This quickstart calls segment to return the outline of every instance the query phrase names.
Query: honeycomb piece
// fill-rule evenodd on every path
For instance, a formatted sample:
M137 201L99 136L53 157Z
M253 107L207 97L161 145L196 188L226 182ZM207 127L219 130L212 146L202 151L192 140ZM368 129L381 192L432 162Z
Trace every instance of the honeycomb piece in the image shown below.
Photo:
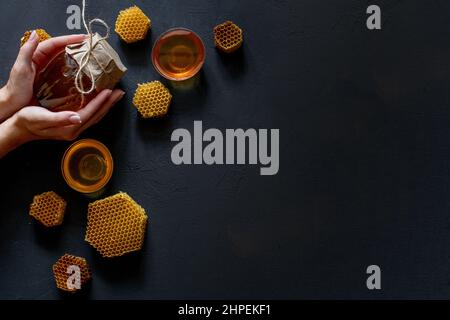
M71 292L75 292L82 289L91 279L91 273L88 266L86 259L68 254L64 254L53 266L53 272L57 287L58 288L64 291ZM73 265L79 267L80 275L79 289L77 289L77 285L76 280L71 279L68 282L70 276L75 275L75 271L70 269Z
M139 7L134 6L120 12L117 18L115 28L116 33L120 36L121 39L127 43L133 43L144 39L147 35L148 31L151 27L151 21Z
M148 218L144 209L140 206L126 193L121 192L113 196L89 204L88 213L88 225L85 240L91 244L104 257L114 257L121 256L127 253L139 250L142 248Z
M133 102L134 106L136 107L143 118L154 118L163 116L167 114L172 98L172 96L168 89L159 81L153 81L148 83L143 84L139 84L134 97Z
M40 195L35 196L31 205L29 214L45 226L48 227L53 227L61 225L63 221L66 207L66 202L60 196L53 192L47 192Z
M39 39L39 42L42 42L51 38L51 36L43 29L36 29ZM21 46L23 46L29 39L33 31L26 31L21 39Z
M227 21L215 27L214 30L215 46L222 51L226 53L231 53L235 51L241 47L243 43L243 33L242 29L230 21Z

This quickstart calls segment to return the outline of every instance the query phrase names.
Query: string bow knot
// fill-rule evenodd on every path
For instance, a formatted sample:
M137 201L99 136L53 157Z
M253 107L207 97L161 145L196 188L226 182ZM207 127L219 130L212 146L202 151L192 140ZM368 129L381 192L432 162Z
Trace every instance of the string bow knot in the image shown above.
M97 63L102 69L105 73L106 72L93 53L95 46L102 41L108 39L110 35L110 28L106 22L101 19L96 18L91 20L87 24L85 15L86 7L86 0L83 0L82 17L83 24L85 29L88 34L88 38L87 42L88 46L88 50L84 52L80 60L80 64L75 77L75 86L78 91L82 96L87 95L91 93L95 90L95 81L93 73L89 64L89 59L94 58ZM95 22L105 27L107 31L105 36L101 37L94 45L93 40L93 36L92 27ZM83 73L89 77L91 81L91 86L88 91L84 89L83 78Z

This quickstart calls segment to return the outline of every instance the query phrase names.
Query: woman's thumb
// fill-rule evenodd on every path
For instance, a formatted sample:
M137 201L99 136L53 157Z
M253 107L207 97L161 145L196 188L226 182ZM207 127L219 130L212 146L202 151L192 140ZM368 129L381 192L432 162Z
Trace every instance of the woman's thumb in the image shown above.
M72 125L78 125L82 123L81 117L78 113L67 111L64 111L60 112L51 112L47 114L47 125L53 127L62 127Z
M28 121L34 124L38 127L42 129L53 127L62 127L72 125L79 125L82 121L80 116L78 113L69 111L53 112L43 108L39 107L31 107L23 109L22 116Z
M34 54L39 44L39 37L36 31L33 31L30 36L29 40L21 47L17 60L23 63L27 64L31 64L33 57Z

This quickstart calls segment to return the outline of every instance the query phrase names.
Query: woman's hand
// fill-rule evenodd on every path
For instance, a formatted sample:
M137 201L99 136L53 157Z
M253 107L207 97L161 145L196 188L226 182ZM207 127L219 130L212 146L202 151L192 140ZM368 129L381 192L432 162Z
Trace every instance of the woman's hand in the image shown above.
M74 140L85 130L100 121L109 111L126 93L118 89L113 91L109 90L104 90L87 105L77 113L68 111L56 112L52 112L42 107L32 106L23 108L3 123L0 126L0 158L19 146L29 141L49 139L56 140L65 140L70 141Z
M87 37L84 35L74 35L52 38L41 43L40 44L38 36L35 31L31 35L29 40L21 47L16 61L12 69L7 85L0 90L0 124L25 106L36 104L33 98L34 94L33 85L37 74L50 62L53 57L65 48L65 46L83 41Z

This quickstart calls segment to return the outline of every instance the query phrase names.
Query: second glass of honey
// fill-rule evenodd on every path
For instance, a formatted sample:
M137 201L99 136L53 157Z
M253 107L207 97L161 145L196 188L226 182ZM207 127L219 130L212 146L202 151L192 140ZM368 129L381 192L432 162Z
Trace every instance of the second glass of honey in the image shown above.
M90 197L94 197L101 194L105 187L112 177L113 167L113 160L108 148L99 141L88 139L78 141L71 145L65 153L62 162L62 171L64 179L71 188Z
M159 37L154 46L152 53L152 61L155 68L162 76L169 80L176 81L180 81L187 80L195 76L201 69L205 61L205 47L200 37L194 32L185 28L175 28L167 31Z

